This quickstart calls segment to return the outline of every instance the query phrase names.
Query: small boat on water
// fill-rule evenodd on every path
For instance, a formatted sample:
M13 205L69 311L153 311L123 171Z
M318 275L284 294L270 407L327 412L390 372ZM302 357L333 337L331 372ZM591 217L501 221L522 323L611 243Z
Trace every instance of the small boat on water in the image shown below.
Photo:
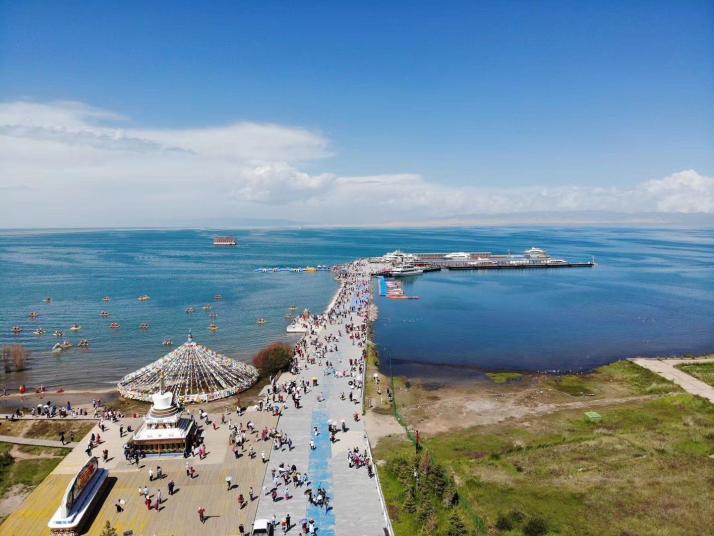
M43 302L48 304L52 302L52 298L50 297L45 297L43 300Z
M103 298L103 302L105 303L109 303L111 301L111 297L109 296L104 296Z
M54 353L59 353L63 351L62 344L58 342L54 346L53 344L52 351Z
M150 296L145 294L146 295L142 295L137 298L139 300L137 301L143 302L148 301L151 299Z
M224 299L223 298L222 294L217 294L214 296L214 300L216 301L220 301Z
M172 346L173 344L173 342L171 338L167 337L163 339L162 345L167 346Z
M297 306L293 304L294 305L290 305L289 309L292 310L296 310L297 308Z
M89 346L90 344L88 339L81 339L78 345L78 347L83 348L89 348Z
M41 336L45 334L45 330L42 328L38 328L32 333L36 336Z
M213 307L209 304L207 304L202 307L204 311L210 310Z
M110 325L110 328L113 329L118 329L120 328L120 324L116 322L112 322Z
M31 311L33 312L30 312L29 317L31 319L36 319L39 317L39 313L35 311Z
M70 327L70 331L76 332L80 330L81 330L81 326L79 324L75 323Z
M186 314L192 314L194 311L194 307L190 306L185 309Z
M257 320L257 324L259 325L263 325L266 324L266 320L264 318L260 318Z
M218 316L217 313L213 312L212 311L209 315L209 318L212 320L216 320Z
M212 332L215 332L219 330L219 328L215 323L211 323L208 327L208 330Z
M61 344L61 348L64 350L69 349L73 347L73 343L71 341L67 340L63 340Z
M111 314L106 311L101 311L100 313L100 317L103 318L109 318L110 315Z
M13 334L19 334L23 332L23 328L20 326L16 325L14 326L13 326L11 331L12 331Z
M53 334L56 337L62 337L64 336L64 332L61 330L55 330Z
M139 329L146 331L146 330L150 329L150 325L148 323L144 322L139 325Z
M217 237L214 237L213 242L213 246L236 246L237 242L236 238L231 236L221 236Z

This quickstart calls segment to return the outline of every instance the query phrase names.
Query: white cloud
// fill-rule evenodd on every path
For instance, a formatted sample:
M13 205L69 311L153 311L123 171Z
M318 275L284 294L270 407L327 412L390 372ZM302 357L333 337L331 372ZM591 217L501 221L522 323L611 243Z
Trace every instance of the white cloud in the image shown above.
M74 102L0 102L0 227L44 226L177 225L241 218L276 218L317 223L373 223L500 213L577 211L714 213L714 180L689 169L628 188L607 188L579 186L502 187L452 186L430 181L413 172L350 177L329 173L309 173L310 164L331 156L329 139L303 128L245 122L191 129L128 129L126 119L115 113Z

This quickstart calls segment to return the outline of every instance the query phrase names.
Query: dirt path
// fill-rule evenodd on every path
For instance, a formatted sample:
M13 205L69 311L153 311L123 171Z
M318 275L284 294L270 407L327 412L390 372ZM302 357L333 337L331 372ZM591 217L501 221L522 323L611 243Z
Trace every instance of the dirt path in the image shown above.
M629 361L658 374L664 378L677 384L691 394L705 398L714 404L714 387L709 385L702 381L675 367L681 364L690 364L714 362L714 358L694 359L682 359L678 358L668 359L644 358L634 358Z

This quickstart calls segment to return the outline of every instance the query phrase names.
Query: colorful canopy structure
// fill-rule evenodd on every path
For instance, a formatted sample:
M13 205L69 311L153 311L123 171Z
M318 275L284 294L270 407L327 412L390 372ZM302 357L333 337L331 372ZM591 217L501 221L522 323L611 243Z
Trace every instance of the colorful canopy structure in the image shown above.
M116 386L123 397L146 401L152 401L152 396L160 386L162 373L166 391L172 391L176 399L183 403L211 401L231 396L252 386L258 380L258 370L251 365L229 358L195 342L189 333L188 341L158 360L124 377Z

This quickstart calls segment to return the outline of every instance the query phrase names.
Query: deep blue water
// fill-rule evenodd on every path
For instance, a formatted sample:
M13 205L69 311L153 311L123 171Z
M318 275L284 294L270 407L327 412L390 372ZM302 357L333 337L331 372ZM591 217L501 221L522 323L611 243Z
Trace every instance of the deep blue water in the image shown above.
M166 335L181 344L190 328L198 341L231 356L247 360L258 348L277 339L286 339L284 318L291 304L321 311L338 288L330 273L253 273L258 266L334 264L399 248L409 251L520 251L532 246L544 247L556 256L577 260L595 256L599 264L595 269L501 272L444 272L427 274L407 281L407 293L421 296L421 300L397 302L379 298L380 316L374 331L384 356L396 362L458 363L493 369L584 369L625 356L708 352L714 348L714 230L601 229L450 228L446 229L347 230L205 231L10 231L0 232L0 344L19 342L33 350L28 371L8 374L2 381L12 388L22 383L69 387L99 387L113 383L124 374L162 356L167 350L160 343ZM82 336L91 340L91 349L84 351L76 348L57 357L48 352L55 340L51 332L59 328L76 343ZM235 248L215 248L210 241L215 234L235 234L241 243ZM200 306L212 302L220 332L212 334L206 330L210 320ZM24 334L15 337L9 332L16 323L26 328ZM68 328L74 321L84 326L79 334L70 334ZM31 335L37 325L47 329L44 338ZM146 292L153 300L142 304L135 298ZM136 329L142 321L152 324L148 333ZM42 315L36 321L26 318L33 309ZM102 308L112 313L108 320L98 318ZM109 330L111 320L122 324L119 331ZM191 317L183 312L190 304L197 309ZM269 322L261 328L255 321L262 316ZM223 302L213 302L215 293L223 294ZM44 296L52 296L53 304L41 303ZM110 304L101 303L104 295L113 296Z

